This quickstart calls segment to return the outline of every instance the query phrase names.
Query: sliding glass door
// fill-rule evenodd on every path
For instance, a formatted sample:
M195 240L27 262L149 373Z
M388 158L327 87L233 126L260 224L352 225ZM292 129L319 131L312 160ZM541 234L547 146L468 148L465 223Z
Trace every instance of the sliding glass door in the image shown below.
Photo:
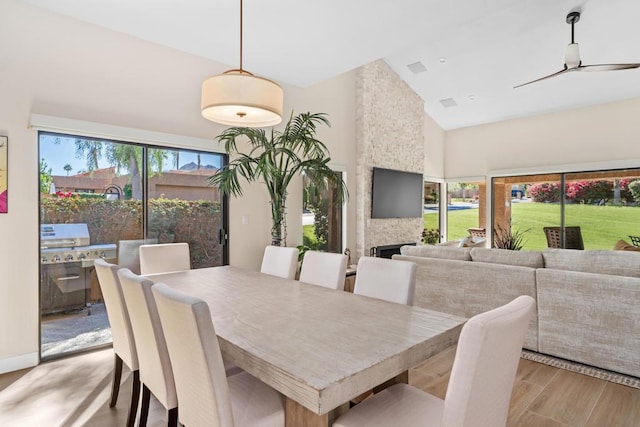
M225 202L216 188L208 186L208 177L216 173L226 161L225 155L68 135L41 132L39 136L40 166L40 283L41 357L45 359L111 343L111 337L101 291L93 265L95 259L101 258L139 273L138 247L144 243L188 242L194 268L227 264Z
M630 236L640 235L640 168L619 170L594 171L503 177L493 178L493 224L495 233L522 234L525 250L542 250L548 247L559 247L571 249L613 249L619 240L631 241Z

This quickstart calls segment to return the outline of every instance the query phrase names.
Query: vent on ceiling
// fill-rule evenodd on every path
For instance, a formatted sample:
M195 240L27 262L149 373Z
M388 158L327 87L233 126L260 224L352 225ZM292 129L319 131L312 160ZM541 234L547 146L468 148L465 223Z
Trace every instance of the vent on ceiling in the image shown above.
M457 106L457 105L456 101L452 98L448 98L440 100L440 102L445 108L449 108Z
M414 74L418 74L427 71L427 69L422 62L419 61L408 65L407 66Z

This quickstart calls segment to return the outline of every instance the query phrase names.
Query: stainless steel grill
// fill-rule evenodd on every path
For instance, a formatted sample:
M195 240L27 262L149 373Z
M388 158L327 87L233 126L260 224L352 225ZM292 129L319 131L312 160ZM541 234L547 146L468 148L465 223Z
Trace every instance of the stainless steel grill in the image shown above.
M40 232L41 252L41 314L49 314L90 308L91 269L95 259L101 258L112 262L116 257L116 244L91 245L87 223L75 224L42 224Z

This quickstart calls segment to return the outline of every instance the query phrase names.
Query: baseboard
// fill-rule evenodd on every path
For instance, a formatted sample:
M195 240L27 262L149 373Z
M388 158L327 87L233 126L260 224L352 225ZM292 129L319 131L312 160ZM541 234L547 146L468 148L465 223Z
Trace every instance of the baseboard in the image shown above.
M36 366L39 362L39 352L34 352L4 359L0 359L0 374Z

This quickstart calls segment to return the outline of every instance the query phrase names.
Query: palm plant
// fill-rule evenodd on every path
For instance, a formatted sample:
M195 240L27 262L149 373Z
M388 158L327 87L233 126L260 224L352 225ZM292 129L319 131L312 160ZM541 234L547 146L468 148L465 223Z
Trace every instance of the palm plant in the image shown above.
M240 176L250 182L260 180L265 183L270 197L272 221L271 237L273 246L286 245L286 209L287 187L298 174L305 173L318 188L336 188L341 203L348 194L345 183L328 165L330 159L327 147L315 137L317 125L330 125L325 113L303 113L296 116L292 114L283 131L279 131L272 128L269 137L264 129L256 128L234 127L227 129L216 138L223 144L226 154L236 154L235 158L209 179L210 185L218 186L222 193L234 197L241 196L243 192L240 182ZM249 152L245 153L238 150L237 138L247 138L249 143Z

